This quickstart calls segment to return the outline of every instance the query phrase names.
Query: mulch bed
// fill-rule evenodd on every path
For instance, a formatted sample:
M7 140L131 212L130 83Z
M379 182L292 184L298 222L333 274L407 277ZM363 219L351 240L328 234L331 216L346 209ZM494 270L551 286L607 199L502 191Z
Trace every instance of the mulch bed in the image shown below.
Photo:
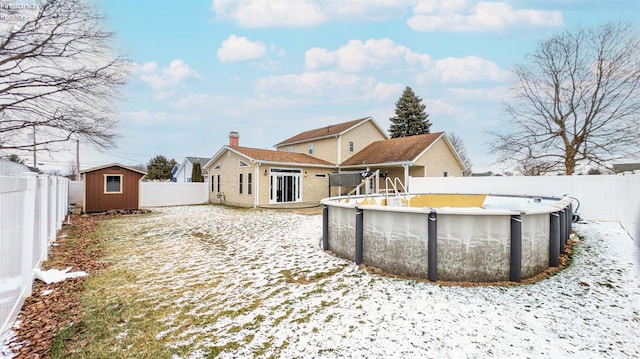
M66 279L60 282L48 284L38 280L34 282L32 296L27 298L17 318L17 324L12 330L16 334L7 345L18 359L29 358L48 358L51 346L59 332L73 324L82 323L83 314L80 309L80 294L83 290L86 277ZM99 261L104 254L96 248L97 241L92 235L99 225L103 218L95 216L76 216L71 219L72 224L64 226L57 241L57 245L49 247L49 258L42 266L42 270L53 269L65 269L72 266L71 271L85 271L90 275L99 270L105 268L107 264Z

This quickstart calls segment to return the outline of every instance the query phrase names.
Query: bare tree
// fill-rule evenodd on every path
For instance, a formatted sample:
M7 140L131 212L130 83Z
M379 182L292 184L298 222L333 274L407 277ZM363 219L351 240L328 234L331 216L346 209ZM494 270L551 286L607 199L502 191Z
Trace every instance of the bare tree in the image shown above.
M464 165L463 176L468 177L466 176L471 176L472 172L472 164L467 152L466 148L461 138L455 133L451 133L451 134L447 136L451 144L456 151L461 160Z
M115 54L111 45L112 34L102 28L103 17L85 0L40 0L33 3L26 3L19 6L1 6L0 12L3 22L0 26L0 149L26 150L37 146L39 150L50 149L53 144L66 141L73 137L102 149L115 146L117 120L112 103L119 98L119 90L126 81L126 63L123 58Z
M526 160L533 164L544 164L546 171L561 171L567 174L573 174L578 164L609 168L613 161L634 156L640 153L639 133L640 101L640 36L634 31L632 26L619 23L608 23L601 26L589 28L578 27L575 31L562 33L540 42L535 51L525 58L529 61L514 68L514 73L518 81L515 87L513 100L504 106L512 121L504 132L494 132L492 151L501 155L499 161L520 163Z

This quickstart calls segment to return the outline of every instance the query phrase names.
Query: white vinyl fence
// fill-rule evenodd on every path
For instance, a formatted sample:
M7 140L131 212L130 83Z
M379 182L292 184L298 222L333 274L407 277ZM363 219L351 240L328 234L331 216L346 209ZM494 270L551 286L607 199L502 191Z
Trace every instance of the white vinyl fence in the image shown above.
M54 241L68 211L68 182L67 178L39 175L32 173L25 173L19 176L0 176L0 343L4 342L6 336L27 297L31 295L34 271L47 257L49 243Z
M532 177L514 176L468 177L411 177L409 181L409 191L413 193L457 193L468 194L472 193L547 196L560 196L567 194L577 199L580 205L577 210L582 218L594 220L613 221L619 221L636 241L640 243L640 173L622 175L540 176Z
M208 202L208 183L202 182L198 183L170 182L142 182L140 188L140 206L144 208L149 207L188 205L202 204Z
M207 203L209 199L208 194L208 183L164 182L140 182L140 207L144 208L153 207L188 205L193 205ZM83 202L83 185L82 181L71 181L69 185L69 203L77 204Z

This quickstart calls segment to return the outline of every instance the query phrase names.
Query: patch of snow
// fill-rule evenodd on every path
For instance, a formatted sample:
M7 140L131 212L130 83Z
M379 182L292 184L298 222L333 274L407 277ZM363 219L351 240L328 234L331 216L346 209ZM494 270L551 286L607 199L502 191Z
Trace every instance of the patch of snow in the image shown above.
M40 269L34 269L34 278L42 281L48 284L53 283L60 282L66 279L80 277L89 275L83 271L69 272L72 267L69 267L63 270L51 269L44 271Z

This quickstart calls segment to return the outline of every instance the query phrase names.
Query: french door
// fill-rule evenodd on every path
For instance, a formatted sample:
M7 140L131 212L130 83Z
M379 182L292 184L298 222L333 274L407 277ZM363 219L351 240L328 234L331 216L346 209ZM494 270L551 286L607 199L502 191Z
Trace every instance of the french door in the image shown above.
M301 170L270 168L270 203L280 203L297 202L301 201Z

